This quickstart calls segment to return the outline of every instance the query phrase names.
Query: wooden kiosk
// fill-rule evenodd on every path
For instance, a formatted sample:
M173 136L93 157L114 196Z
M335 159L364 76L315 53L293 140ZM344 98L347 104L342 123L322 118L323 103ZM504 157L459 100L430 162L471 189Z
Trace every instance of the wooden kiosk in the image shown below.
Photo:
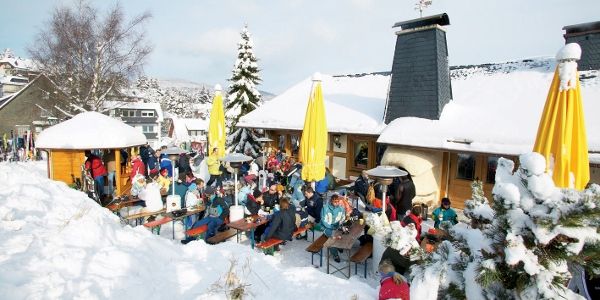
M81 167L86 159L84 152L88 150L100 149L114 151L116 170L115 175L116 195L122 195L129 192L131 185L129 175L131 168L130 164L125 163L125 168L121 168L122 159L120 150L125 149L131 154L130 148L146 144L146 137L141 131L128 125L121 121L97 112L86 112L77 115L73 118L48 128L41 132L37 137L36 148L48 151L48 175L50 179L64 182L70 185L74 184L76 179L81 177L82 171Z

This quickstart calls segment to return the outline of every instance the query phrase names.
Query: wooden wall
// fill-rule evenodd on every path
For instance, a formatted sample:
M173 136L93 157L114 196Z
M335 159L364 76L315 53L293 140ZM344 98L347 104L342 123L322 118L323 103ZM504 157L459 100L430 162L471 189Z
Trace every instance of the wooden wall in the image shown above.
M74 183L73 178L81 178L81 166L85 161L84 150L49 150L49 167L50 179L64 182L70 185Z

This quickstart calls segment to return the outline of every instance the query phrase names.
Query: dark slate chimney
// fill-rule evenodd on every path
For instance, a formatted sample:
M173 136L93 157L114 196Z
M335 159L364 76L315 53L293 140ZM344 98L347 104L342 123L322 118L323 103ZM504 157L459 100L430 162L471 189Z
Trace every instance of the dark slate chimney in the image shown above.
M442 26L451 24L446 13L397 23L393 27L401 27L400 31L396 32L397 38L393 62L391 83L385 110L385 124L399 117L418 117L430 119L439 119L440 115L445 104L449 102L452 96L448 62L448 55L446 39L446 33Z
M600 70L600 21L586 23L566 26L562 28L567 32L564 35L565 43L578 43L582 49L582 54L581 59L578 63L578 70Z

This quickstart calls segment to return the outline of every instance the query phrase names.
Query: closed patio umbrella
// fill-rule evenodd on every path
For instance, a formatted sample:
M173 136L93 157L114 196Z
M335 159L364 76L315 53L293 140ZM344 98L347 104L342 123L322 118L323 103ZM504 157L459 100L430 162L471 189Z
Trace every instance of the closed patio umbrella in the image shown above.
M325 163L328 138L328 132L325 114L325 110L322 92L320 73L316 73L313 77L313 87L309 99L307 107L300 145L300 160L302 163L302 179L306 181L317 181L323 179L325 175Z
M584 189L590 178L588 148L580 89L579 75L576 62L581 56L581 49L577 43L570 43L563 47L557 55L558 64L550 88L540 122L533 151L540 153L546 158L547 170L552 169L552 176L556 186L565 188L570 187L580 190ZM551 161L555 162L552 167Z
M215 94L213 100L212 107L210 115L210 119L208 132L209 150L209 155L213 155L212 151L215 147L218 148L217 157L222 158L225 154L225 142L226 138L225 131L225 120L221 90L221 86L216 84L215 89Z

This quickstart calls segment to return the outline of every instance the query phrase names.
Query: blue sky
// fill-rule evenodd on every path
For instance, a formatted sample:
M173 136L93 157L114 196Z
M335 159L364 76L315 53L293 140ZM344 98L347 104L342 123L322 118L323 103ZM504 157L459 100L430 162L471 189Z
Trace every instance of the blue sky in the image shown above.
M259 89L278 94L316 71L332 74L358 73L390 70L396 38L392 26L395 22L418 18L413 0L375 0L313 1L294 0L276 1L223 0L219 1L185 0L172 1L146 0L120 1L126 15L133 16L147 10L154 15L147 27L148 38L155 47L144 71L150 76L165 79L184 79L197 82L226 85L237 53L236 45L241 28L247 23L253 36L263 82ZM425 11L425 15L448 12L451 25L446 27L449 49L449 60L451 65L497 62L530 57L554 55L564 42L562 26L600 20L600 1L596 0L433 0L433 5ZM35 35L50 17L53 7L63 4L73 4L72 0L1 0L0 37L0 49L11 48L18 56L27 56L26 49L34 40ZM91 1L94 5L104 7L115 4L116 0Z

